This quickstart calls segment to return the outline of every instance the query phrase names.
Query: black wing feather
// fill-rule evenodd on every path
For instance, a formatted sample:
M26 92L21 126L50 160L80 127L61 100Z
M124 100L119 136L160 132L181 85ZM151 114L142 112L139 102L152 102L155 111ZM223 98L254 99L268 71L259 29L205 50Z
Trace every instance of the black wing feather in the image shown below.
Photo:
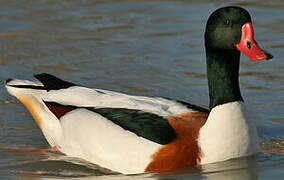
M186 102L178 100L177 101L177 102L182 104L188 108L193 110L205 113L210 113L210 110L206 108L196 105Z
M124 129L132 132L139 136L163 145L167 144L176 138L176 134L174 130L170 124L169 124L168 120L160 116L150 113L138 110L129 109L121 108L105 108L83 107L78 107L74 106L64 105L54 102L50 102L44 101L44 102L51 112L55 114L57 117L59 119L67 113L75 109L80 108L84 108L101 115Z

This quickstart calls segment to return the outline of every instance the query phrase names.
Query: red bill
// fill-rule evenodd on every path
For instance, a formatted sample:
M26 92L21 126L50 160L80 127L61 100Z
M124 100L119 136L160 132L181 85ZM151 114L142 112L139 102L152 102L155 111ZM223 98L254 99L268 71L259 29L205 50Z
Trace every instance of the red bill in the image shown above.
M242 26L241 33L241 39L239 43L235 45L239 51L240 51L246 55L250 60L255 61L264 60L264 59L268 60L274 57L269 53L259 47L257 43L254 39L254 33L253 29L252 24L251 22L247 22Z

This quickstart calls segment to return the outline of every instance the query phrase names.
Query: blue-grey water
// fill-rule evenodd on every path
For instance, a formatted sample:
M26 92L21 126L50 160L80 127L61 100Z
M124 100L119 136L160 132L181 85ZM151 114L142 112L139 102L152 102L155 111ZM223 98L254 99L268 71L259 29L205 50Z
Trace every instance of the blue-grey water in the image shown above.
M153 1L115 0L8 0L0 0L0 80L1 84L0 93L0 179L111 179L165 179L169 180L192 179L284 179L284 34L284 1L280 0L252 0L227 2L222 0L199 1L195 0L157 0ZM167 97L186 101L202 105L208 105L208 91L207 86L203 35L206 21L211 12L218 8L227 5L237 5L242 6L249 10L253 19L256 40L276 57L272 61L255 62L249 61L246 56L241 57L240 81L243 96L246 102L250 104L259 118L255 119L260 136L261 152L256 156L201 166L184 168L170 172L157 174L148 174L127 176L113 173L83 160L67 157L59 153L52 152L36 124L25 108L14 98L8 95L4 87L4 81L8 78L32 79L33 74L44 72L52 73L70 81L86 86L107 89L131 94Z

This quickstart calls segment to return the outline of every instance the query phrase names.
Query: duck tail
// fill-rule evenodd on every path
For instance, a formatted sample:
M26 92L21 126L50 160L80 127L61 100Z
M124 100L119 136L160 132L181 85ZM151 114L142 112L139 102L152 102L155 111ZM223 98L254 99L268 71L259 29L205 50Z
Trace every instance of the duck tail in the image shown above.
M41 92L46 92L46 88L44 86L41 82L35 82L27 80L11 79L7 79L5 85L5 86L7 90L11 95L16 96L19 94L31 94Z
M68 82L65 83L65 86L61 85L65 82L51 75L36 75L40 81L33 81L13 79L8 79L5 86L7 90L11 95L16 97L20 102L22 102L29 111L42 131L47 140L51 146L57 146L61 140L62 134L62 130L59 119L50 111L44 102L42 98L48 93L47 90L55 89L51 82L47 83L48 78L53 80L51 81L61 87L67 87ZM71 85L69 82L69 87Z
M35 78L39 80L39 82L30 81L26 80L12 79L7 79L6 82L6 87L9 93L13 95L18 92L29 92L40 91L44 90L46 93L46 91L63 89L68 88L72 86L76 86L76 84L57 78L57 77L50 74L44 73L40 73L42 74L38 74L34 75Z

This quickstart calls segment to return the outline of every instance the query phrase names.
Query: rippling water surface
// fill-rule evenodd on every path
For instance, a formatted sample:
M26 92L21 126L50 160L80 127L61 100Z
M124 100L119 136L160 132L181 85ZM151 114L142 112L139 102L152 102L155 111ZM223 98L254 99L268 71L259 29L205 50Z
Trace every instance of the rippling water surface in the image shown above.
M284 179L284 60L284 2L280 0L271 1L265 0L259 1L253 0L228 2L219 0L207 1L169 1L91 0L62 0L58 1L52 0L12 0L6 1L0 0L0 78L1 82L0 95L0 179L111 179L269 179ZM208 105L208 96L203 39L203 34L206 21L210 13L219 7L232 4L242 6L249 10L254 20L254 27L258 41L275 56L274 61L252 62L242 55L240 77L242 92L245 99L253 108L258 117L256 121L261 139L262 148L260 154L254 157L244 158L203 166L185 168L161 174L148 174L128 176L113 173L107 170L79 159L71 158L58 153L52 152L35 123L25 108L4 90L4 81L10 77L32 79L33 74L43 72L51 73L82 85L112 90L139 95L160 96L178 99L202 105Z

